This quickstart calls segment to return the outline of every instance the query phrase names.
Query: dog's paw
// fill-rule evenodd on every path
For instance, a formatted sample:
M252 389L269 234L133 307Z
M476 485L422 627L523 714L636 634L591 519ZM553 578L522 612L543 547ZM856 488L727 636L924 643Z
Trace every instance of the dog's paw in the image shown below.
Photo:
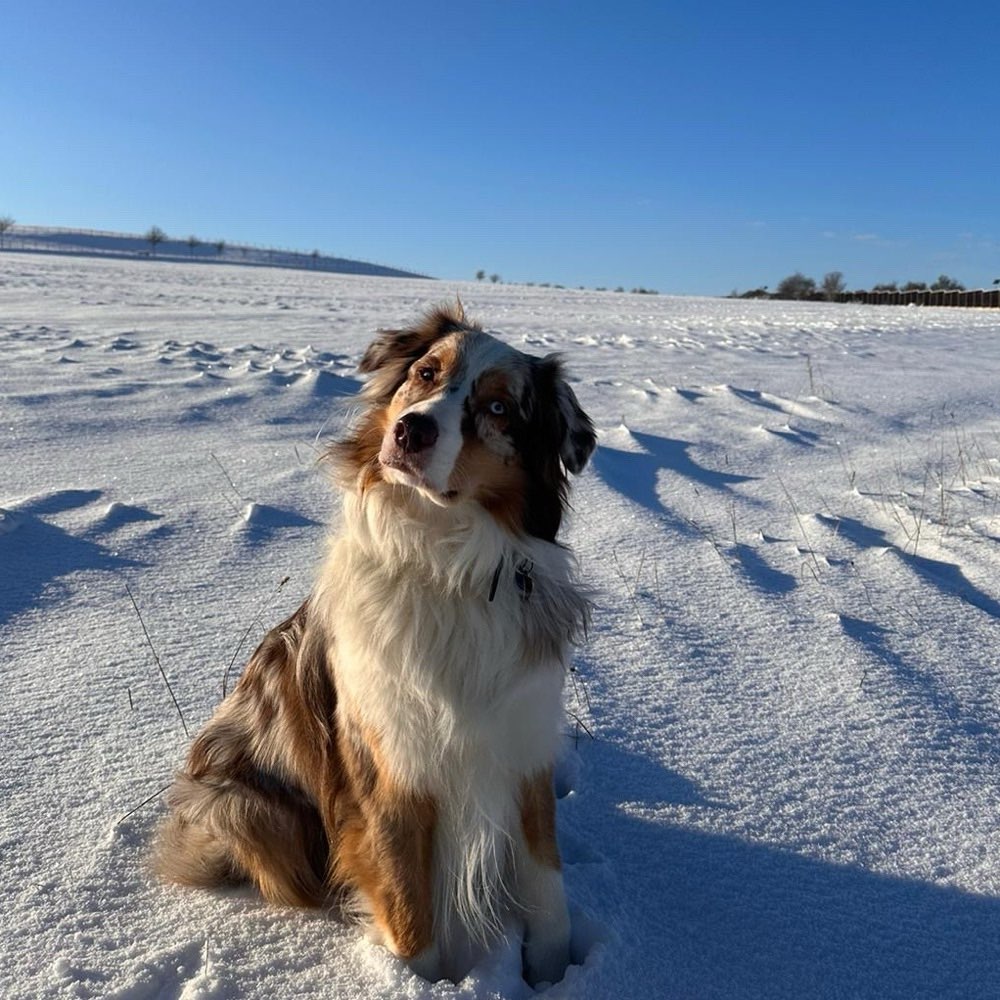
M439 946L435 943L430 946L412 958L406 960L407 965L412 972L429 982L434 983L445 978L443 970Z
M532 988L537 989L554 984L562 980L570 963L569 950L567 946L562 954L547 953L530 957L526 946L523 957L523 974L524 978Z
M554 984L562 979L570 963L569 922L564 929L553 928L543 933L530 933L523 944L522 957L524 979L534 988L538 988L545 984Z

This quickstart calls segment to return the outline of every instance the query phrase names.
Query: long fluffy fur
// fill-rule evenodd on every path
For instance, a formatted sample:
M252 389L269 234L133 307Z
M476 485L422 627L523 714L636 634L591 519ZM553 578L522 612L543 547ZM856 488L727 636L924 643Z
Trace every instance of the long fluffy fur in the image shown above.
M594 434L554 358L533 360L468 325L461 310L438 310L413 329L380 333L363 358L361 369L369 374L359 420L329 454L345 495L342 521L309 600L263 639L234 690L195 740L169 795L170 812L159 833L155 862L164 879L199 887L250 879L269 901L284 905L339 904L365 916L374 935L428 978L459 977L502 931L509 912L520 912L526 921L525 972L530 981L559 978L568 960L568 922L555 840L551 769L558 753L562 686L570 646L587 619L588 601L576 579L571 554L555 541L566 503L567 471L580 471L594 447ZM437 420L461 447L444 491L406 472L393 475L394 422L412 411ZM419 366L431 365L441 386L425 388ZM447 394L467 393L459 415ZM407 469L430 458L403 456Z

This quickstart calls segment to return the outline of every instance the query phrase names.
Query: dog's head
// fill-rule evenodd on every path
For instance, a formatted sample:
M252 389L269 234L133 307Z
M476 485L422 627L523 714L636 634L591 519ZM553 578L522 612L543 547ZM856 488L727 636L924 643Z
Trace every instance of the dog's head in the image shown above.
M363 492L381 481L416 490L437 505L477 502L510 530L554 541L566 502L567 473L580 473L597 444L593 427L564 376L558 356L539 358L523 354L467 321L460 306L431 312L417 327L380 333L362 358L360 370L370 375L362 395L368 407L351 435L332 450L347 480Z

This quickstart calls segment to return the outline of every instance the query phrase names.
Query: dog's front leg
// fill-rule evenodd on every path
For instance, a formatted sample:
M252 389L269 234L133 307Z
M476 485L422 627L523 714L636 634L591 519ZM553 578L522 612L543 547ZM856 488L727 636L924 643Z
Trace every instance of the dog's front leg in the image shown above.
M393 954L407 962L426 979L436 979L437 954L434 938L433 891L432 874L435 809L432 801L409 796L394 798L377 796L365 806L363 825L350 823L340 831L340 869L360 892L371 915L377 936Z
M523 954L525 979L533 986L543 982L555 983L562 979L570 960L570 925L555 831L555 799L550 768L522 783L521 798L522 839L519 845L516 864L518 897L523 907L526 927Z

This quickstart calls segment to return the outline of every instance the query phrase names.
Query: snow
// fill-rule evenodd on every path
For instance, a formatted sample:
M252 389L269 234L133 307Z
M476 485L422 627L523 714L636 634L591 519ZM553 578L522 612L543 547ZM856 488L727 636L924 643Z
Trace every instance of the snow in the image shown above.
M154 249L144 235L19 225L2 236L0 247L3 251L126 258L153 258L157 261L296 268L356 275L420 278L425 276L385 265L322 254L246 245L199 241L196 237L177 239L165 238Z
M316 456L349 415L356 364L375 328L409 323L425 308L460 294L468 312L529 353L561 351L601 438L592 466L577 480L569 541L600 598L569 688L566 756L558 775L560 836L573 919L575 964L550 998L996 997L1000 980L1000 706L998 640L1000 609L1000 318L991 311L788 304L626 295L241 268L0 254L0 711L4 766L0 774L0 979L5 997L225 998L248 997L530 997L513 938L459 984L429 985L331 914L269 909L252 891L200 892L160 886L147 871L147 848L173 768L254 643L307 593L336 502Z

